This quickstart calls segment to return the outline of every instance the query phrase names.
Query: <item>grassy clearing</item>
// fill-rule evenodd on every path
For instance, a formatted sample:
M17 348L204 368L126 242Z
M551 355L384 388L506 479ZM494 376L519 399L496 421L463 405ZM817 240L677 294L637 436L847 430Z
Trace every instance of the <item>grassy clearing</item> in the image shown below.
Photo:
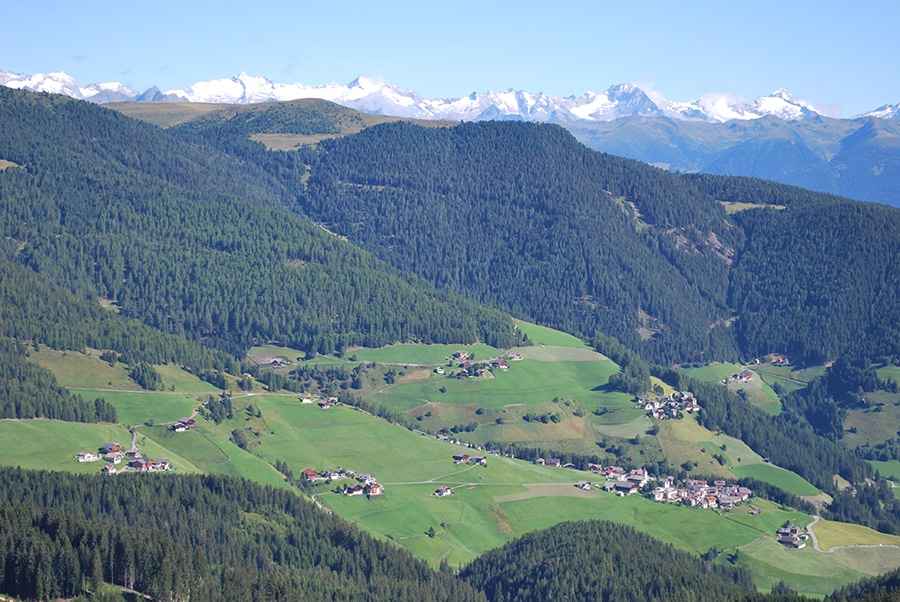
M782 205L752 203L728 201L719 201L724 207L726 211L729 215L732 214L749 209L760 208L785 209L786 207Z
M881 476L897 481L900 480L900 461L894 460L890 461L868 461L874 468L880 472Z
M900 384L900 366L888 365L877 369L877 373L880 379L888 379L896 381Z
M852 409L848 411L844 424L845 431L844 442L851 449L868 443L874 445L881 443L896 435L900 426L900 406L894 405L895 401L891 401L883 406L866 409ZM867 398L877 399L877 394L867 394Z
M517 320L516 324L519 330L528 336L532 342L548 346L569 347L579 349L592 349L585 343L576 337L556 330Z
M141 392L122 392L103 390L80 390L76 392L88 399L103 397L117 409L119 423L125 425L136 425L151 421L158 423L174 422L182 417L190 415L201 402L177 393L168 393L155 391Z
M900 536L884 534L869 528L858 525L827 520L821 520L812 528L818 539L820 549L827 550L838 546L867 545L889 545L900 546Z
M14 162L4 159L0 159L0 172L6 169L12 167L21 168L22 166Z
M131 434L123 427L106 424L89 424L44 420L0 420L0 463L6 466L18 466L29 469L59 470L77 473L98 473L103 466L104 462L78 463L74 458L75 454L85 450L96 454L98 448L105 443L117 442L127 447L131 444Z
M217 394L222 391L211 384L200 379L196 376L175 365L158 365L154 367L160 375L165 389L172 391L192 393L206 393Z
M817 552L810 546L801 550L791 550L780 544L772 537L762 537L740 548L738 564L749 566L753 572L755 582L758 588L767 591L779 581L784 581L786 585L803 594L819 597L829 594L837 588L860 579L866 575L841 564L833 555Z
M705 382L719 382L732 376L733 374L741 372L743 366L733 363L713 363L701 367L693 368L683 368L683 371L692 377Z
M41 345L39 353L33 350L29 351L29 360L51 371L61 385L68 387L102 389L125 389L132 390L141 388L127 375L127 368L124 364L116 362L113 366L99 359L99 351L89 349L87 354L74 351L57 351Z
M814 496L819 494L819 489L795 473L770 464L751 464L753 465L736 466L731 469L737 477L751 477L774 485L796 495L803 496Z

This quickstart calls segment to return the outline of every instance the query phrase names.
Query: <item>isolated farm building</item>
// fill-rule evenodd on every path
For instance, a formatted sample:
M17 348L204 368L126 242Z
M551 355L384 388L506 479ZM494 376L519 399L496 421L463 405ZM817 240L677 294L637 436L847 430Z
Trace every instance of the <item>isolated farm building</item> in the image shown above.
M107 454L113 452L121 452L121 445L118 443L104 443L99 449L102 454Z
M78 462L93 462L98 460L100 457L90 452L82 451L77 454L76 458Z
M468 454L462 453L458 453L453 455L453 460L457 463L463 463L468 462L470 458Z
M436 496L443 497L453 495L454 493L450 487L446 486L441 486L432 494Z
M589 481L583 480L582 481L578 481L574 486L582 490L586 490L586 491L591 489L591 485Z
M440 366L439 366L434 369L434 371L435 373L441 375L439 374L444 374L444 368Z

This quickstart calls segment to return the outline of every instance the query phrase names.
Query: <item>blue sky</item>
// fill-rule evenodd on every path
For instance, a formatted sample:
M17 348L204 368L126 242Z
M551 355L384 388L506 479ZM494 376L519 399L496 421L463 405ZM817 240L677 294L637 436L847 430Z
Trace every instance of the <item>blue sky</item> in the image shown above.
M117 80L141 91L155 84L162 89L184 88L197 81L229 77L245 72L284 82L347 83L359 75L382 79L430 97L458 97L477 91L516 89L562 96L601 91L612 84L631 82L651 86L671 100L688 101L707 93L723 93L750 100L784 87L800 98L845 117L900 101L900 49L895 28L900 21L900 1L794 2L627 1L520 2L460 1L449 3L396 1L192 2L27 1L0 2L0 67L21 74L64 70L82 84Z

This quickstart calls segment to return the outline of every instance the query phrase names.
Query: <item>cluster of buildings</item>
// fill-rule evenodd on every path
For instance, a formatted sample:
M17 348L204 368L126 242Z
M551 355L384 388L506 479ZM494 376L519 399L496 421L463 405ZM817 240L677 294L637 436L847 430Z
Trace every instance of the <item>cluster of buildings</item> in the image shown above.
M748 501L752 494L752 489L736 485L729 485L723 480L716 480L710 485L707 481L694 479L688 480L686 487L675 487L673 477L666 477L660 486L654 489L653 498L657 501L665 501L680 502L690 506L710 509L717 508L730 509L737 505Z
M142 453L137 448L124 451L119 443L105 443L99 448L97 453L82 451L75 455L75 459L79 462L94 462L102 459L106 462L101 470L102 474L114 474L122 472L154 472L174 470L170 465L169 460L165 458L155 460L143 457ZM124 461L125 465L121 466Z
M644 469L633 469L629 471L617 466L603 467L597 464L589 464L590 470L596 474L606 476L606 481L593 483L586 480L577 481L574 486L585 491L597 489L623 496L627 496L646 490L647 485L653 482L659 483L648 495L657 501L682 503L690 506L710 509L715 508L730 509L749 500L752 495L752 489L733 484L729 485L725 480L716 480L711 484L705 480L689 479L684 487L675 487L675 478L671 476L661 477L652 476Z
M487 456L470 456L465 453L458 453L453 455L453 459L456 464L479 464L485 466L487 465Z
M514 361L522 359L521 355L515 354L510 355L508 360L505 358L496 358L486 362L475 363L470 361L471 357L467 351L463 350L458 350L451 357L445 358L452 362L459 362L456 366L462 370L454 375L458 378L485 377L487 369L505 371L509 370L509 361ZM437 367L433 370L437 374L445 374L444 367Z
M635 401L637 407L646 410L649 416L657 419L672 418L677 418L680 413L684 411L692 413L701 409L692 392L686 391L676 391L667 396L655 398L649 398L642 396L636 396Z
M195 419L188 417L182 417L179 421L175 422L172 426L172 430L177 433L184 432L188 430L193 429L195 425Z
M364 495L370 498L376 496L384 494L384 485L377 483L376 479L371 474L365 473L357 473L352 470L345 470L341 469L333 470L329 469L321 473L312 468L307 468L301 472L301 477L305 480L310 482L321 481L329 482L338 480L349 479L353 479L353 483L345 485L343 492L345 496L360 496Z
M752 380L754 376L753 372L744 368L741 372L732 374L730 378L723 381L723 384L728 384L732 382L748 382Z
M777 530L778 542L792 549L803 549L806 545L805 541L809 538L809 534L802 530L798 526L787 524Z

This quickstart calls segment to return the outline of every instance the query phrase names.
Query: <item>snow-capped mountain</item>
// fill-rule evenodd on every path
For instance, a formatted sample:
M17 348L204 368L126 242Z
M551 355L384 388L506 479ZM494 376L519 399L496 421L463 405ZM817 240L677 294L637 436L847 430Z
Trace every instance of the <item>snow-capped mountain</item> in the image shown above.
M83 88L71 77L62 71L53 73L40 73L32 75L18 74L10 72L0 68L0 85L20 89L26 89L37 92L44 92L60 94L83 100L88 100L99 103L132 100L138 96L138 92L118 82L92 84Z
M900 103L892 105L884 105L872 111L864 113L860 116L868 116L886 119L900 119Z
M162 92L155 87L140 93L120 83L100 83L82 87L64 72L30 75L16 74L0 69L0 85L37 91L58 93L98 103L128 100L244 104L305 98L321 98L368 113L425 119L460 120L472 121L485 119L574 122L605 122L628 116L664 116L678 120L720 122L736 119L749 120L771 115L786 120L805 119L819 114L812 104L794 97L783 88L747 104L724 94L710 94L689 102L670 101L658 92L630 84L615 85L600 93L587 92L579 96L559 97L510 89L504 92L489 91L451 99L429 99L414 91L373 79L360 77L345 85L330 83L316 86L299 83L287 84L244 73L232 78L198 82L187 88ZM863 115L887 118L900 118L900 105L886 105Z

